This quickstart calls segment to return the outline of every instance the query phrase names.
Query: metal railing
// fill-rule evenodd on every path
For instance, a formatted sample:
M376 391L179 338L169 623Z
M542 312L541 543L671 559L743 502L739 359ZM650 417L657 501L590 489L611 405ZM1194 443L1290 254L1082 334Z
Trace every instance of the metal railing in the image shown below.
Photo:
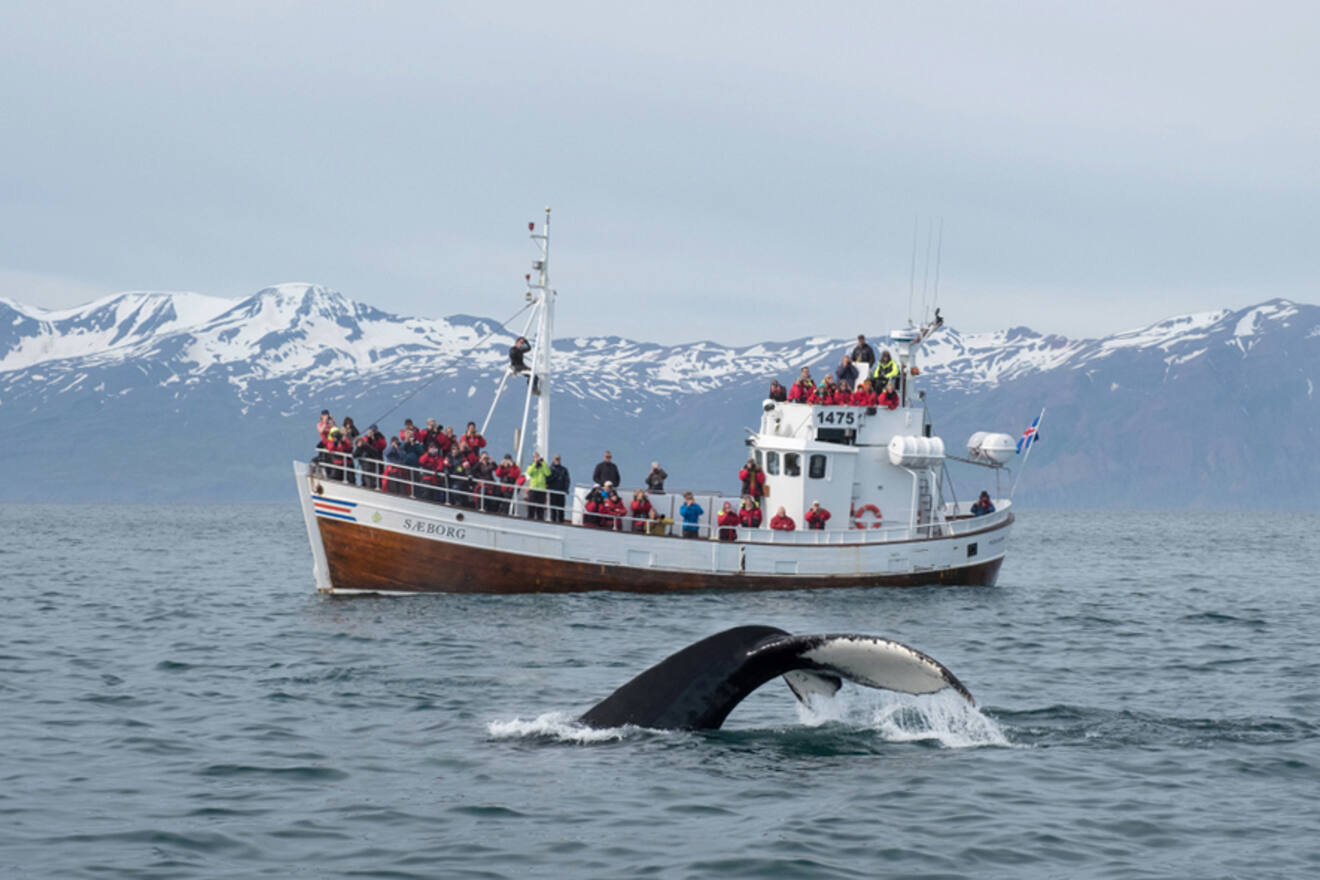
M719 526L716 509L705 510L695 529L676 515L682 493L667 493L671 513L656 520L626 514L588 513L574 491L535 490L509 482L485 480L463 475L322 450L309 464L309 476L435 504L602 531L615 531L681 538L774 544L851 546L957 536L978 532L1002 523L1009 516L1006 508L987 515L868 529L799 529L788 531L770 529L767 517L759 527ZM654 511L659 509L657 499L648 497Z

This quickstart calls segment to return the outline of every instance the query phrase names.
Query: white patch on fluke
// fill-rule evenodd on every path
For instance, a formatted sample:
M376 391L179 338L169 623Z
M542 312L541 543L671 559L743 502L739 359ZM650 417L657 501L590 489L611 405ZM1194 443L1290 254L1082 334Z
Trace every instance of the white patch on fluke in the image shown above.
M831 639L819 647L806 652L802 656L848 679L868 686L917 694L935 693L951 686L944 676L945 671L941 666L905 645L884 639L872 638L844 637Z

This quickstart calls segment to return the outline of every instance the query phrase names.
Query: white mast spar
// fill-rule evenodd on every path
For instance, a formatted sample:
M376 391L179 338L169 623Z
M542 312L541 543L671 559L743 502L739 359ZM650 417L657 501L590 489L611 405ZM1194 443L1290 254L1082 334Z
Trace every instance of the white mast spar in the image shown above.
M551 362L554 302L556 295L549 282L550 206L545 208L545 219L541 234L535 233L535 223L529 223L530 237L538 246L541 255L532 262L535 280L530 272L526 277L528 287L527 298L533 302L537 317L536 344L533 351L531 368L521 427L518 436L516 459L520 467L524 467L523 446L532 397L537 397L536 434L534 449L546 461L550 460L549 449Z

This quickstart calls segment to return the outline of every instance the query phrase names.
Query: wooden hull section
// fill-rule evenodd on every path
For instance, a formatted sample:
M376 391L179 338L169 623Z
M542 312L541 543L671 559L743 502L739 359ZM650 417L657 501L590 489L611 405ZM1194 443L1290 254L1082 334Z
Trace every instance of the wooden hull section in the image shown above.
M642 568L531 556L425 538L329 518L316 519L333 592L442 593L555 593L609 590L642 593L718 590L744 591L857 587L910 587L930 585L993 586L1004 557L1000 556L963 566L908 572L823 575L782 575L746 572L700 572Z

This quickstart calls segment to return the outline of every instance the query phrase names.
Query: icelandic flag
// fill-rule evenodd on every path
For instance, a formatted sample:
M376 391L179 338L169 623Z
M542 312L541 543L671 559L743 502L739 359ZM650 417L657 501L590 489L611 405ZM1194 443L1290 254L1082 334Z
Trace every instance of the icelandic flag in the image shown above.
M1024 432L1022 436L1017 442L1017 453L1020 454L1029 449L1033 442L1038 439L1037 429L1041 417L1037 416L1030 425Z

